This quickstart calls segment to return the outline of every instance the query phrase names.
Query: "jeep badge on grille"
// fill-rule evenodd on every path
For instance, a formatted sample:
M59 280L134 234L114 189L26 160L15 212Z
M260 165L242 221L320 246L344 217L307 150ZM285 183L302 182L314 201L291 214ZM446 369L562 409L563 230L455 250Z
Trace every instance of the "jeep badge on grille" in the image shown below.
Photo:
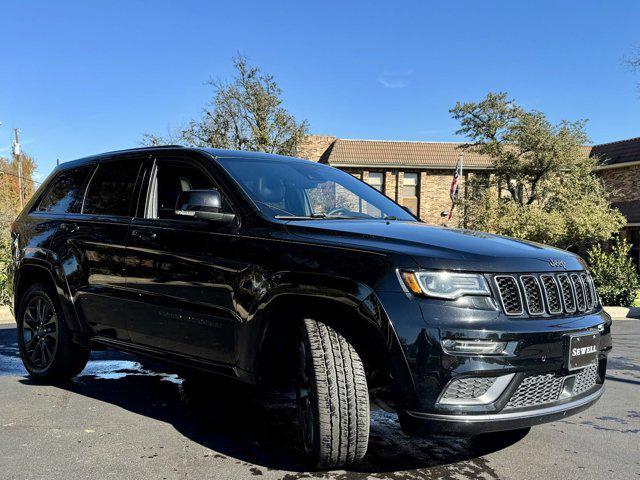
M561 260L555 259L550 258L548 262L551 267L555 267L564 268L566 269L566 262Z

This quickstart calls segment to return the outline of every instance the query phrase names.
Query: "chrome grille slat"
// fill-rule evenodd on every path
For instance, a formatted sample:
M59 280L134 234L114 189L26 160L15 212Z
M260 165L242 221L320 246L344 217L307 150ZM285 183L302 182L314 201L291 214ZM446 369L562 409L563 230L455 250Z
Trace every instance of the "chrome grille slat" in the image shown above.
M514 276L508 275L501 275L493 277L496 284L501 302L504 310L507 315L522 315L524 312L523 304L518 285Z
M579 312L584 312L587 308L586 304L585 291L584 285L579 275L574 273L570 275L570 278L574 287L576 301L576 305Z
M542 274L540 277L544 292L548 310L550 314L555 315L562 313L562 304L560 294L560 289L554 276L549 274Z
M560 274L557 276L561 291L564 309L566 313L576 313L576 304L575 297L574 288L567 274Z
M582 273L581 276L585 286L585 291L587 298L587 305L588 309L593 309L597 304L595 288L593 281L591 277L588 273Z
M521 275L520 280L524 290L525 301L529 314L534 315L541 315L545 313L541 289L536 277L532 275Z

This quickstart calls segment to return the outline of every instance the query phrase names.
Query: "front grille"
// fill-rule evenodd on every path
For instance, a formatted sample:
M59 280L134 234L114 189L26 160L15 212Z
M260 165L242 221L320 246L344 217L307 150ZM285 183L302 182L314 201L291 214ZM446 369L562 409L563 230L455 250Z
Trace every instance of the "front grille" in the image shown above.
M529 376L524 378L514 393L505 407L504 410L540 406L584 393L592 388L598 383L599 378L597 363L583 369L576 374L564 376L555 373L551 373Z
M597 364L586 368L579 372L575 377L575 381L573 389L573 395L577 395L586 391L592 388L599 380L599 376Z
M572 314L577 311L581 313L591 311L598 306L597 298L593 282L589 274L585 272L580 273L560 274L551 274L495 275L494 280L502 306L507 315L520 316L527 312L530 316Z
M497 377L469 377L455 380L448 386L442 398L451 399L474 399L480 397L485 394L495 381Z

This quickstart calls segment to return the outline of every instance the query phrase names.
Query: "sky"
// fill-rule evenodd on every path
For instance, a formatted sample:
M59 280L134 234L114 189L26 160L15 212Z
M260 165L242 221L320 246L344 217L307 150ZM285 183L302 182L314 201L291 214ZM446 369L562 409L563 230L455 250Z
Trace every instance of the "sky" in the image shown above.
M209 79L225 80L233 75L232 58L239 53L275 77L283 91L285 106L297 119L309 121L311 132L349 138L433 141L465 141L454 133L458 127L448 111L459 101L477 101L491 91L505 91L523 107L545 112L552 121L588 119L587 132L594 144L640 136L640 72L634 72L623 62L640 49L640 2L634 1L400 1L177 1L0 1L0 157L10 153L13 128L19 127L23 150L36 158L39 180L48 175L56 163L110 150L139 146L144 132L164 134L198 116L212 97Z

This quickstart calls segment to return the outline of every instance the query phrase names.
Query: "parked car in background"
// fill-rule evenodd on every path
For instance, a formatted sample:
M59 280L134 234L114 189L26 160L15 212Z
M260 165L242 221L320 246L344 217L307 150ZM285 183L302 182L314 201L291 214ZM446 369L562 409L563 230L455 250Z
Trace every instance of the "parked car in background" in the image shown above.
M21 358L33 379L61 382L81 372L92 349L111 348L153 357L252 384L290 383L296 390L302 444L310 462L321 469L357 464L366 454L369 433L370 400L397 412L406 433L443 432L468 435L484 432L518 429L572 415L592 405L602 395L608 352L611 348L610 319L603 311L583 260L566 251L483 233L428 226L370 186L337 169L305 160L258 153L176 147L156 147L108 153L62 164L47 179L12 226L13 261L10 278Z

